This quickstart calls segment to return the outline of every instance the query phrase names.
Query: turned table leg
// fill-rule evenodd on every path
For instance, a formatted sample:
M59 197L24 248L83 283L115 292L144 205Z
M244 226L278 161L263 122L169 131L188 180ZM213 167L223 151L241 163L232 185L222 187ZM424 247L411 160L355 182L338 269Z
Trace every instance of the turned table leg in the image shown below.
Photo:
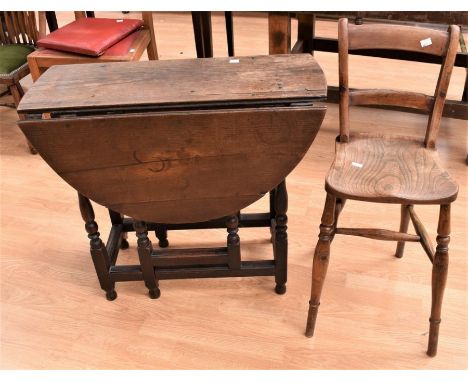
M117 212L110 209L109 208L109 213L111 221L113 225L123 225L123 221L124 217L123 215ZM128 236L128 232L122 232L121 240L120 245L120 249L124 250L129 248Z
M240 239L238 233L239 219L237 215L232 215L227 218L226 223L228 235L227 240L227 248L229 259L229 269L241 269Z
M269 203L270 223L270 233L271 237L270 240L273 245L274 245L275 230L275 223L276 225L275 218L276 214L275 209L275 189L274 189L269 192Z
M122 235L122 240L120 245L120 249L125 250L129 248L128 235L128 233L127 232L123 232Z
M283 294L286 292L287 270L288 250L287 227L287 218L288 198L285 179L277 187L274 193L275 218L274 241L273 247L275 263L275 279L276 285L275 290L277 294Z
M163 225L158 225L155 231L155 234L158 240L158 243L159 247L164 248L168 247L169 245L169 243L167 237L167 228Z
M110 259L107 253L106 247L100 238L100 234L98 230L98 226L94 219L95 217L93 209L89 199L79 193L78 194L80 211L85 224L85 228L88 234L90 241L90 251L95 268L101 288L106 292L106 298L111 301L117 297L117 293L115 291L115 283L111 280L109 272L110 264Z
M134 225L136 233L137 239L138 249L138 253L144 281L145 285L149 291L149 296L154 299L159 298L160 296L160 291L158 285L158 281L155 276L155 273L152 261L152 257L153 249L152 244L148 237L148 232L147 227L145 222L141 221L134 221Z

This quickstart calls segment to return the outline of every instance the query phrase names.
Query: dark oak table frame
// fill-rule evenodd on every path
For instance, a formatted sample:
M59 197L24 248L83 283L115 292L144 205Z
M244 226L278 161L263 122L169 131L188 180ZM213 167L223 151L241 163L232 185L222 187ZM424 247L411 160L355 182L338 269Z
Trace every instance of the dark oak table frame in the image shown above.
M160 294L158 281L168 279L263 276L275 276L275 293L280 294L286 293L288 247L287 234L287 194L285 180L270 192L270 213L241 213L205 222L181 224L167 224L147 223L126 218L119 213L109 209L109 213L112 225L106 245L101 239L92 205L89 199L78 193L80 210L90 242L90 251L101 288L106 292L106 298L111 301L116 299L115 282L144 280L151 298L158 298ZM159 246L163 248L168 247L167 230L200 229L223 228L227 229L227 247L166 249L155 250L148 236L148 231L154 231L159 241ZM270 227L274 260L241 261L239 228ZM128 232L136 232L140 265L116 265L119 249L129 249L129 244L126 238ZM154 272L156 266L157 280Z
M259 227L269 227L272 235L272 241L274 253L274 260L254 261L243 261L239 263L240 259L234 261L235 265L231 269L219 266L212 268L199 269L197 268L166 271L162 270L161 279L167 274L167 278L214 277L263 276L275 276L276 285L275 290L278 294L286 293L287 269L287 214L288 203L286 183L284 180L278 187L269 193L270 205L269 212L261 213L238 213L236 219L238 228ZM213 49L211 19L211 12L203 11L191 11L196 49L198 58L206 58L213 57ZM159 247L164 248L169 245L167 238L169 230L204 229L226 228L227 222L234 221L232 217L224 217L219 219L205 222L182 224L151 224L149 230L154 231L159 241ZM229 245L229 240L233 241L238 240L228 236L227 252L223 252L223 248L205 249L190 255L190 265L204 264L211 258L212 262L226 262L226 255L238 259L237 249ZM234 57L233 18L232 12L225 12L225 18L227 35L228 55ZM128 277L123 275L129 271L128 267L118 268L114 266L109 273L114 274L121 272L122 276L116 276L118 281L122 281L119 277ZM165 251L154 252L154 266L162 266L155 258ZM127 224L127 229L133 225ZM180 260L182 264L186 260Z
M274 276L276 293L282 294L286 292L288 247L287 222L288 197L285 178L299 162L313 141L325 114L326 82L322 71L311 55L291 55L247 57L232 65L228 58L210 59L201 64L200 60L151 61L115 66L109 63L71 66L63 65L45 73L27 93L18 110L26 118L18 123L38 151L57 173L78 191L80 210L90 242L90 252L101 287L110 301L116 298L115 282L143 280L152 298L159 297L159 279L218 277ZM226 245L221 247L168 249L168 230L223 229L227 231ZM274 255L267 260L241 261L239 228L264 227L269 229ZM96 222L91 199L108 208L112 225L107 242L103 241ZM139 261L132 265L118 265L119 250L128 248L127 232L136 232ZM136 98L132 92L110 96L118 91L122 78L127 78L130 69L137 75L147 79L133 88L144 96ZM270 207L266 213L244 213L240 211L268 193ZM128 187L114 187L115 163L126 169L123 178ZM208 170L188 178L186 185L179 182L181 174L197 174L200 164L207 165ZM148 234L154 231L160 248L154 249ZM232 86L226 91L216 71ZM65 132L66 138L58 145L51 143ZM159 139L157 145L153 144L158 134L168 134L167 140ZM211 149L219 141L230 149ZM200 84L200 75L208 69L210 75ZM67 84L56 90L57 77ZM156 150L176 152L175 156L161 154ZM110 148L121 143L125 145L118 152ZM56 89L55 97L48 97L49 89ZM161 77L153 75L156 66L161 72ZM145 155L143 160L136 155L137 149ZM162 171L171 168L174 161L174 172L168 173ZM178 87L168 86L168 82L182 85ZM163 162L162 170L153 163ZM84 86L76 86L77 79ZM282 77L287 87L285 92Z
M90 200L79 194L80 208L90 240L92 257L101 287L106 293L107 299L112 300L117 297L114 287L115 282L145 280L143 267L139 265L116 265L119 250L129 248L125 233L137 231L140 263L151 263L151 267L158 267L158 279L165 279L258 276L275 276L275 293L282 294L286 293L288 247L287 240L287 214L288 202L286 182L284 181L269 193L270 203L269 213L242 213L205 222L181 224L150 223L138 226L139 230L132 219L125 218L115 211L109 210L112 226L106 245L99 239L98 225L94 220L94 212ZM169 230L206 229L228 229L227 247L172 250L163 250L170 244L167 238ZM274 260L252 261L240 261L240 241L237 229L250 227L270 227L274 256ZM198 58L213 57L213 51L211 21L211 12L194 12L192 18L197 55ZM228 56L234 56L233 21L232 12L225 12L228 52ZM52 31L58 28L55 12L46 12L49 28ZM157 238L160 250L154 250L152 244L147 235L147 231L154 231ZM150 297L158 298L160 294L159 287L146 285L150 291ZM94 17L94 12L87 12L87 17Z

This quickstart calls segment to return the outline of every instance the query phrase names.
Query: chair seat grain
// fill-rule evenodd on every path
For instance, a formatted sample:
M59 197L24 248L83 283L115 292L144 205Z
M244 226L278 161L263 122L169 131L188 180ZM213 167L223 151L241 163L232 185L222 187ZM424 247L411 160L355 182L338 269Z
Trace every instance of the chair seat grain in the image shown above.
M388 136L362 133L353 136L348 143L336 143L336 157L326 178L326 190L347 199L363 200L373 202L399 203L410 204L431 204L448 203L455 200L458 192L458 185L442 167L439 162L437 151L425 148L422 139L400 136Z

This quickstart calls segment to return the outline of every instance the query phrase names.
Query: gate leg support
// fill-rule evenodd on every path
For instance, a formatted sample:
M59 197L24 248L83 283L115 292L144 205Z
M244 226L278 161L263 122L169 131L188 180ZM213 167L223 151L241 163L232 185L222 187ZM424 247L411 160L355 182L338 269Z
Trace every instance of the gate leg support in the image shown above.
M138 249L138 253L144 281L145 285L148 289L150 298L155 299L160 298L160 291L158 285L158 281L155 276L155 273L152 261L152 257L153 249L152 244L148 237L148 232L147 227L145 222L141 221L134 221L134 225L136 233L137 239Z
M90 239L90 252L101 288L106 292L106 298L110 301L115 300L117 296L115 289L115 283L111 280L109 271L110 265L110 259L104 244L100 238L100 234L98 230L98 226L96 222L94 212L90 200L84 196L78 193L80 211L85 224L85 228L88 234L88 238Z
M227 218L226 223L228 235L227 240L227 248L229 259L229 269L240 269L241 267L240 239L238 233L238 229L239 219L237 215L232 215Z
M288 206L288 198L285 180L277 186L274 194L275 196L275 219L274 242L273 251L274 249L275 267L275 279L276 285L275 290L277 294L283 294L286 292L287 270L288 247L287 230L287 216L286 214Z

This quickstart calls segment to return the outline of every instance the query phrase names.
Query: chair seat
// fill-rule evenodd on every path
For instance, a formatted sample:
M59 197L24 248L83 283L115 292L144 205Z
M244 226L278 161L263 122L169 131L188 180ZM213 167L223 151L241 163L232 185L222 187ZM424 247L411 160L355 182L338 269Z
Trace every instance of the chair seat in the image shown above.
M94 57L44 48L40 48L30 55L31 60L32 59L43 61L45 66L50 66L45 64L47 62L57 64L67 64L90 63L102 61L133 61L139 59L146 48L150 41L150 32L146 29L141 29L131 34L109 48L99 57Z
M441 166L439 162L437 151L425 148L421 141L410 137L361 134L350 137L349 143L337 143L335 160L330 169L326 179L326 190L337 196L350 199L389 203L416 204L442 204L449 203L455 200L458 192L458 185Z
M0 45L0 75L8 75L12 72L19 68L27 62L27 55L34 51L33 47L27 45L13 44L9 44L5 45Z
M62 51L93 56L96 57L101 55L108 49L136 30L143 26L143 21L136 19L117 19L86 17L82 17L52 32L48 35L38 40L37 45L40 47Z

